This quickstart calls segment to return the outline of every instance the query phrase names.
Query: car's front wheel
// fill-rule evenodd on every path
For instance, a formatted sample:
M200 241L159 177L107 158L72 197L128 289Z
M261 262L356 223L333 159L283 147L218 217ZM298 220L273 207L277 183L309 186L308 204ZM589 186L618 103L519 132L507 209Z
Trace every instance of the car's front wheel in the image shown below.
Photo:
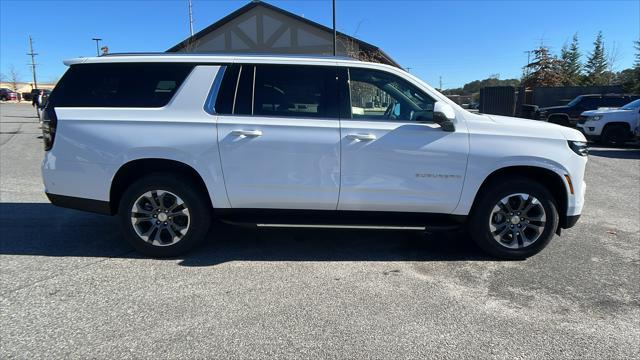
M135 249L144 254L153 257L171 257L179 255L191 249L205 239L211 220L211 211L210 206L206 198L188 178L167 174L156 174L144 177L130 185L124 192L120 201L118 214L120 218L126 239Z
M601 137L601 141L604 145L611 146L620 145L627 141L631 138L631 133L627 127L623 125L617 124L606 125L603 131Z
M481 195L472 212L469 225L470 234L474 241L487 253L498 258L509 259L524 259L541 251L551 240L557 228L559 221L557 206L551 193L541 184L525 178L512 177L503 181L493 183L490 188Z

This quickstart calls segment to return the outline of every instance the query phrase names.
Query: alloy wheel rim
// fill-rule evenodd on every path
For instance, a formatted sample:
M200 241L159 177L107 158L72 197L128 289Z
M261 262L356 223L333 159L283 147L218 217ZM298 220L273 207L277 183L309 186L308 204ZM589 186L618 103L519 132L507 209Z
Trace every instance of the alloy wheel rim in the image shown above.
M515 193L502 198L494 207L489 218L489 226L492 238L502 246L512 249L518 249L530 246L540 238L546 226L546 213L540 201L533 196L523 193Z
M182 240L189 230L190 222L190 213L184 201L178 196L171 192L163 190L152 190L146 192L138 197L131 208L131 223L136 233L141 239L150 244L156 246L168 246L173 245Z

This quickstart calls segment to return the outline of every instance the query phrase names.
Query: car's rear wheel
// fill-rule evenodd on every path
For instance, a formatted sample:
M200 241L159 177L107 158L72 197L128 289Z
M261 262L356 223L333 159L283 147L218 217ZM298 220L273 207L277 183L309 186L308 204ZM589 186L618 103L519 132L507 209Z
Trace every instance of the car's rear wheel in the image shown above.
M144 254L153 257L171 257L179 255L191 249L205 239L211 220L211 210L208 202L203 194L194 186L188 178L172 175L155 174L144 177L130 185L124 192L120 201L118 214L120 218L126 239L135 249Z
M559 221L557 206L551 193L542 185L529 179L512 177L503 181L494 182L489 189L482 194L472 212L469 225L470 234L474 241L487 253L493 256L505 259L524 259L541 251L551 240L557 228Z
M611 146L620 145L629 140L630 136L630 132L628 128L622 125L613 124L611 125L607 125L604 129L601 136L601 142L605 145Z

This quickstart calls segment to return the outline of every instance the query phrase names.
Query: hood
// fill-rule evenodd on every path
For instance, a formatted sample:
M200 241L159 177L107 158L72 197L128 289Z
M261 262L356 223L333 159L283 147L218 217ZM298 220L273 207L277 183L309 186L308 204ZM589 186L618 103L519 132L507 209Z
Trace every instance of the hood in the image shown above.
M610 109L602 109L600 110L591 110L583 112L581 115L586 116L600 115L611 114L622 114L633 113L633 110Z
M521 134L528 134L532 136L551 138L563 139L575 141L586 141L586 139L580 131L567 127L542 121L525 119L513 117L494 115L485 115L502 127Z

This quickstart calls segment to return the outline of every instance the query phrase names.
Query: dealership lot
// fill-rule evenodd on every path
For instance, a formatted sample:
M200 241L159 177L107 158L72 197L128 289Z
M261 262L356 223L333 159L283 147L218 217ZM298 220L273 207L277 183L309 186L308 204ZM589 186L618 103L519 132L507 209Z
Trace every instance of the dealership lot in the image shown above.
M454 358L465 357L528 358L639 358L640 350L640 149L593 148L587 170L587 201L581 221L552 242L545 251L526 261L494 261L483 256L462 233L428 234L393 231L260 229L224 226L211 234L211 242L186 257L172 260L143 259L119 238L117 219L53 207L43 195L39 169L43 149L34 109L24 104L0 104L0 357L129 357L192 358L215 357L295 357Z

